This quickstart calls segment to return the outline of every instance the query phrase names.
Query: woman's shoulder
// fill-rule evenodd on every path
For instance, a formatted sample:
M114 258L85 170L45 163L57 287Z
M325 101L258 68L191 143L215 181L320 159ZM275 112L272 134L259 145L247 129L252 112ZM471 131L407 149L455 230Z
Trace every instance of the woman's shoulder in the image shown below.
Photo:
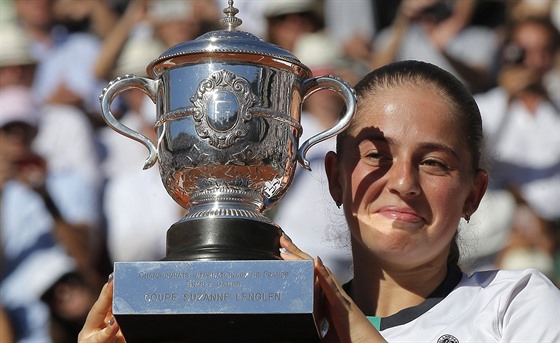
M463 278L456 289L465 288L471 288L477 292L481 292L488 293L489 295L517 297L526 295L534 297L547 296L552 295L560 306L560 291L558 287L554 285L550 279L538 270L534 269L525 269L523 270L493 270L476 272Z
M528 269L516 270L499 269L473 272L472 274L467 275L463 278L463 282L473 282L481 285L486 285L490 283L505 283L512 282L523 279L523 280L530 279L540 280L543 282L553 284L543 273L536 269L532 268L526 268Z
M503 270L477 272L469 276L465 276L446 300L447 311L456 310L457 314L456 318L470 318L477 330L470 332L470 341L484 341L491 340L495 337L499 337L502 342L518 341L535 342L558 342L560 338L560 331L558 327L560 300L560 290L542 273L534 269L528 269L519 271Z
M531 269L520 271L497 270L478 272L471 275L463 274L462 278L452 291L428 310L403 324L385 328L382 333L387 340L410 341L418 340L434 342L452 339L462 342L513 342L559 342L560 335L557 324L559 316L558 311L560 307L560 291L540 272Z

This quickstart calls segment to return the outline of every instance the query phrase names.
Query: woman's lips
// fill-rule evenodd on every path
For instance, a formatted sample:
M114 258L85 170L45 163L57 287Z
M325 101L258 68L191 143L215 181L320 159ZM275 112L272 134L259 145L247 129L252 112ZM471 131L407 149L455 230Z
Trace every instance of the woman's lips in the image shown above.
M378 213L387 218L404 222L416 223L421 221L424 219L414 211L410 209L402 209L390 207L380 209Z

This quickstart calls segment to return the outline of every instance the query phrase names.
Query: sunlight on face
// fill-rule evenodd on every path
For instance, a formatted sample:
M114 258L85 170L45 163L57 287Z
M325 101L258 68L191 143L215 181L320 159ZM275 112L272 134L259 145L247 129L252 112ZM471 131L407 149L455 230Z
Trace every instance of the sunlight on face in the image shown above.
M368 249L380 258L394 264L427 263L435 259L446 260L447 250L456 230L472 185L471 157L457 119L448 104L433 87L412 88L412 86L394 88L377 93L373 98L365 99L358 107L359 124L355 126L343 145L340 182L347 216L352 219L350 225L354 241L358 242L359 249Z

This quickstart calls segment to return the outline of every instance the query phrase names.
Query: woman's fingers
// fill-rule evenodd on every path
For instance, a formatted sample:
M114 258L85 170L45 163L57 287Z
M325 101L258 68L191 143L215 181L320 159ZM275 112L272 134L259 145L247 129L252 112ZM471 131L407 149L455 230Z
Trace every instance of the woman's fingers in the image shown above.
M331 333L327 340L328 341L360 343L386 342L383 338L353 301L343 289L342 286L332 273L322 262L320 258L316 258L315 263L317 274L321 288L327 300L327 305L330 319L334 328L334 333L338 338L333 338Z
M311 256L299 249L291 240L288 236L283 233L280 238L280 242L281 250L280 248L281 257L285 260L314 260Z
M330 305L336 307L342 307L338 310L350 310L352 302L348 295L344 292L342 286L339 282L333 275L330 271L323 263L321 259L318 256L315 261L315 265L319 282L324 293Z
M123 335L118 335L119 331L119 327L117 323L113 319L105 328L94 333L90 335L87 339L83 341L79 340L80 343L84 342L85 343L114 343L125 342Z
M105 327L107 324L106 319L111 310L113 287L113 283L114 282L110 281L105 284L97 300L88 314L84 327L85 330L92 329L97 329Z
M113 283L112 280L105 284L97 300L92 307L87 317L83 327L78 336L78 343L108 343L125 342L124 338L120 332L119 327L114 318L111 310L113 290Z
M360 343L385 342L379 333L343 289L341 285L327 267L325 267L320 258L316 258L315 264L318 286L317 292L323 293L327 300L327 310L329 319L332 323L321 322L321 329L328 330L323 340L327 342L352 343ZM284 234L280 237L281 257L285 260L314 260L311 256L301 250ZM331 325L335 327L327 329Z

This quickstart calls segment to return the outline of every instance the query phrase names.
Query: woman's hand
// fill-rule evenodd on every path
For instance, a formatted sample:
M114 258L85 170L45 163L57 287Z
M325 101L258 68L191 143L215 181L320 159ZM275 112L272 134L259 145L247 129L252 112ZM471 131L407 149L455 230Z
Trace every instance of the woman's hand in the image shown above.
M113 284L112 279L106 284L105 284L97 300L91 309L86 319L84 326L78 336L78 343L122 343L126 342L118 325L114 318L111 310L113 290Z
M338 342L359 343L386 342L380 334L371 323L350 297L343 289L342 286L329 269L323 263L319 256L315 261L315 268L321 289L327 301L327 308L328 316L333 325L336 332L336 337L329 335L326 336L325 342Z
M380 334L371 323L350 297L343 289L342 286L332 273L323 263L319 257L315 261L315 270L318 281L320 297L324 302L325 310L330 324L330 328L322 342L360 343L386 342ZM280 240L281 248L281 257L286 260L313 260L311 256L301 250L295 245L291 241L287 236L283 235Z
M285 260L314 260L311 256L299 249L291 240L287 235L283 234L280 238L280 242L281 250L280 248L281 257Z

